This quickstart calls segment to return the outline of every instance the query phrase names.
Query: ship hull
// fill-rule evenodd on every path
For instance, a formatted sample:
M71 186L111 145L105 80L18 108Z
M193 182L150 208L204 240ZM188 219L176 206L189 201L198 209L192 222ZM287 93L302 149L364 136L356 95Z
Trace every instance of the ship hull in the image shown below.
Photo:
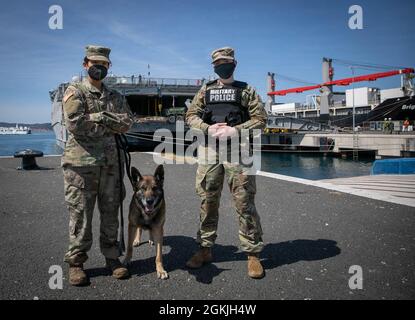
M169 130L175 136L178 127L177 125L184 127L183 121L184 113L178 114L177 110L181 108L185 110L203 83L203 80L191 79L148 79L140 76L128 78L110 77L106 78L105 82L107 86L125 96L135 120L133 126L127 134L128 143L132 147L146 149L153 148L161 142L153 138L155 132L159 129ZM63 94L69 83L61 83L56 90L50 91L50 96L52 103L52 112L51 123L56 136L56 142L62 148L64 148L68 135L64 122L62 103ZM176 111L172 120L172 110ZM181 130L187 131L187 128Z

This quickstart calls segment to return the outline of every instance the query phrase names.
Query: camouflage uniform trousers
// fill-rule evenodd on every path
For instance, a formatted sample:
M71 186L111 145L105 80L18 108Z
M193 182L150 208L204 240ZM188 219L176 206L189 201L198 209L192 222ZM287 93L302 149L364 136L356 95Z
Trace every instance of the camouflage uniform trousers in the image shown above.
M255 175L247 174L251 167L238 163L227 162L210 164L204 161L199 161L196 176L196 192L201 197L200 220L200 224L197 236L197 242L203 247L212 247L217 237L217 230L218 224L220 199L225 176L230 190L239 220L239 237L242 250L251 253L259 253L263 250L262 229L260 219L255 206L254 200L256 192L256 184Z
M119 257L118 242L117 240L119 224L118 219L118 212L120 200L120 186L118 165L112 166L98 166L80 167L66 166L63 168L64 178L65 200L70 215L69 228L69 247L64 259L65 262L73 264L83 264L88 258L87 253L90 249L92 245L92 220L94 208L97 200L100 214L100 248L102 253L106 258L115 259ZM125 188L122 184L123 200L125 197Z

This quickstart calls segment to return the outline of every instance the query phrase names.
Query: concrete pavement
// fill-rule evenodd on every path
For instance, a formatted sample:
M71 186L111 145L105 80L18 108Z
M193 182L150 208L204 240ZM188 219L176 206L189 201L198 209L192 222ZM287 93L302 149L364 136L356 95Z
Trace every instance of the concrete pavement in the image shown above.
M68 215L64 204L62 171L59 166L60 157L38 158L38 164L46 169L38 171L15 171L20 161L12 158L0 158L0 230L2 237L0 255L0 299L241 299L415 299L415 213L413 207L385 202L335 191L258 175L256 206L261 216L266 246L262 254L266 277L261 280L253 280L247 277L245 254L239 250L237 219L232 206L229 190L225 187L222 197L217 244L214 248L215 262L198 270L185 269L185 262L196 248L194 238L197 230L199 201L194 190L195 165L165 165L165 190L167 206L167 216L164 252L165 267L171 277L165 281L156 279L154 259L155 249L146 244L134 250L131 279L118 281L107 275L98 245L99 215L95 212L93 225L94 243L85 266L91 278L91 285L83 288L70 287L67 282L67 267L63 262L68 236ZM156 166L151 154L135 153L132 157L133 164L143 173L153 173ZM62 290L51 290L48 285L51 265L62 266L65 277ZM363 274L363 290L349 289L349 268L354 265L362 266ZM132 191L126 180L127 200L124 205L126 215Z

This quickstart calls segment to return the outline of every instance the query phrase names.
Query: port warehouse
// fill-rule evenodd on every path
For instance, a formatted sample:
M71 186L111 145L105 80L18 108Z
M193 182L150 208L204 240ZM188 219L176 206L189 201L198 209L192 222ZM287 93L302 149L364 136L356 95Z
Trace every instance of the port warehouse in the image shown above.
M386 89L382 90L378 88L366 87L359 87L361 88L349 89L344 92L333 92L333 103L329 114L332 116L342 116L352 114L354 105L356 114L367 114L371 111L378 105L391 98L400 98L405 96L404 90L400 87L398 88ZM271 106L272 113L284 116L292 116L300 118L304 117L307 118L319 117L320 113L319 107L320 103L320 96L314 94L307 96L306 104L298 103L278 103Z

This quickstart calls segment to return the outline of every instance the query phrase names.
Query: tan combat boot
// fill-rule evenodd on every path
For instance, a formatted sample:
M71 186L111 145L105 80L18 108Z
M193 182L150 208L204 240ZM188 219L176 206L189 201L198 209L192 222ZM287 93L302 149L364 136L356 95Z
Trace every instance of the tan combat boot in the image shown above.
M116 278L117 279L125 279L129 277L129 273L127 268L123 265L121 263L119 260L120 259L110 259L106 258L106 267L112 272L112 276Z
M248 254L248 274L251 278L258 279L259 279L265 276L264 270L259 259L259 254L249 253Z
M69 269L69 281L70 285L75 286L82 286L88 284L89 281L87 276L83 269L83 265L82 264L78 265L74 265L70 264Z
M210 247L202 247L187 261L186 265L188 268L195 269L200 268L203 264L207 263L210 263L213 259L211 249Z

